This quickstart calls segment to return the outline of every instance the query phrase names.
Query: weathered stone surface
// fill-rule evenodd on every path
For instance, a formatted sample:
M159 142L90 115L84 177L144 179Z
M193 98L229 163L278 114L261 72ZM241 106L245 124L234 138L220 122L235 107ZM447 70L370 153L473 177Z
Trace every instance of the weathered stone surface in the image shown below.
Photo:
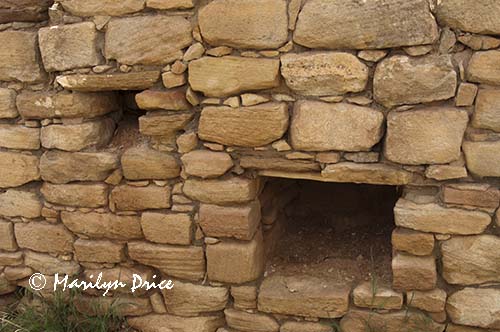
M278 322L273 318L269 316L262 314L258 313L254 314L243 311L232 309L225 309L224 312L226 319L227 325L231 328L237 329L238 331L247 332L278 332L279 328Z
M483 0L472 2L461 0L443 0L438 2L436 13L439 23L459 30L483 34L500 34L500 18L498 14L500 11L500 3L494 0Z
M434 249L434 245L435 243L433 234L419 232L408 229L401 228L397 228L393 231L391 240L393 248L397 250L406 252L413 255L422 256L426 256L431 255Z
M382 113L374 109L343 103L333 104L314 101L300 101L295 104L293 116L291 122L290 132L291 144L296 150L311 151L325 151L332 150L355 151L366 151L379 142L383 134L383 127L384 117Z
M0 252L0 264L3 266L17 266L22 264L23 262L23 253L22 251L18 251L16 252Z
M135 97L135 99L139 108L145 110L168 110L175 111L188 110L191 108L191 104L188 103L185 96L185 91L182 89L175 89L171 90L164 91L154 90L147 90L137 94Z
M500 290L488 288L479 289L471 288L466 288L451 295L448 299L446 309L449 316L454 323L471 326L496 329L500 329Z
M307 322L300 322L288 321L283 324L280 328L280 332L333 332L333 327L323 324L319 323Z
M88 148L99 148L108 144L113 137L115 126L114 120L110 118L109 118L87 122L81 124L59 125L53 125L42 127L40 137L42 146L48 149L57 149L65 151L79 151Z
M480 328L470 327L461 325L457 325L450 323L448 324L447 325L446 332L485 332L485 330ZM494 332L496 331L491 331Z
M494 50L491 51L477 52L473 54L471 59L467 68L467 77L469 81L474 82L493 85L500 85L500 70L497 65L500 60L500 51Z
M40 160L40 172L43 180L58 184L62 184L74 181L102 181L115 169L119 167L119 162L117 156L111 153L88 153L80 152L74 153L55 151L50 151L45 153Z
M165 302L168 313L181 316L195 316L201 313L214 312L219 311L224 309L228 300L228 289L225 287L213 287L193 284L176 280L174 282L174 287L170 290L166 289L162 291L165 298Z
M144 187L138 187L127 185L122 185L114 188L111 193L110 198L110 202L115 205L118 210L139 210L154 209L169 208L171 205L170 200L171 192L171 188L168 186L161 187L152 185Z
M448 283L466 285L480 284L488 282L500 282L500 238L492 235L478 235L480 236L459 237L455 237L443 243L441 247L443 266L443 276Z
M173 137L179 130L184 129L191 120L193 118L193 114L188 113L180 114L170 114L162 112L153 112L139 118L139 129L142 134L150 136L160 136Z
M13 187L19 186L32 181L39 179L39 173L38 166L39 162L38 157L32 155L10 152L0 151L0 168L2 171L0 174L0 188Z
M164 314L156 314L154 315L150 315L139 317L130 318L127 320L130 326L144 332L168 332L164 329L169 329L173 331L184 332L189 332L193 331L200 332L215 332L220 327L224 326L225 322L223 316L204 316L187 318Z
M114 0L61 0L59 1L65 10L76 16L96 16L100 15L105 16L118 16L132 13L140 11L144 8L144 0L122 0L118 2Z
M0 50L0 80L5 81L18 80L22 82L36 82L41 80L44 75L38 63L37 40L37 36L35 32L13 31L4 31L0 33L0 44L2 47Z
M248 204L236 206L221 206L209 204L201 204L199 211L199 223L205 235L215 237L232 237L243 240L251 240L260 224L261 216L261 207L258 201L254 201Z
M403 294L393 290L389 287L384 285L375 284L372 282L364 282L353 289L353 300L355 305L359 307L372 308L379 310L386 309L401 309L403 304Z
M407 297L408 305L412 307L417 308L429 312L439 313L444 311L447 297L447 293L441 289L435 289L430 291L412 291L407 293Z
M478 211L471 211L453 208L444 208L435 203L423 204L417 204L405 199L400 199L397 203L394 209L395 219L396 226L404 227L420 231L447 234L452 234L469 235L482 233L491 222L491 218L487 213Z
M194 1L196 0L146 0L146 6L150 8L161 9L161 10L176 9L188 9L194 7Z
M263 238L261 232L257 232L252 241L241 241L225 240L216 244L210 245L206 248L208 278L215 281L231 283L243 283L255 280L260 277L263 272L265 263Z
M68 90L79 91L83 92L102 91L129 90L144 90L153 86L160 78L160 71L139 71L141 72L117 73L97 75L92 75L78 74L59 76L56 78L57 82L64 88Z
M468 170L478 176L483 177L500 177L500 141L492 142L469 142L467 141L463 143L463 148L465 155Z
M1 219L0 220L0 250L2 250L13 251L17 249L17 244L15 240L13 224L11 222Z
M27 250L24 253L24 261L25 265L41 273L45 274L54 275L55 273L71 275L77 275L80 271L80 265L74 261L65 261L47 254L43 254Z
M401 112L393 112L389 113L387 123L387 134L385 142L385 156L391 161L403 164L408 164L415 165L422 164L447 163L459 159L461 151L461 146L464 133L469 119L466 111L449 108L441 108L434 107L424 109Z
M236 48L271 49L277 48L286 42L288 35L287 3L283 0L251 0L243 2L236 0L217 0L211 2L200 10L198 19L201 32L205 41L214 46L230 46Z
M163 179L168 179L177 177L180 173L180 167L175 157L167 153L162 152L145 147L134 147L125 151L121 159L122 168L125 178L130 180Z
M44 182L41 189L41 193L43 194L45 200L54 204L79 207L86 207L95 208L107 205L108 201L108 189L107 185L101 183L91 184L82 183L60 184L52 184L48 182Z
M299 94L316 96L331 95L339 95L351 92L359 92L364 90L367 84L369 71L367 66L360 61L357 57L349 53L333 52L323 52L319 53L307 52L298 54L286 54L281 57L281 74L285 79L288 86L295 92Z
M191 244L193 226L193 222L188 214L169 214L153 212L143 212L141 219L141 226L146 239L152 242L164 244L170 244L187 245Z
M40 148L40 130L37 128L30 128L20 125L0 124L0 147L8 148L13 149L19 149L36 150Z
M31 222L29 223L16 223L14 227L15 231L15 234L19 247L41 252L58 253L69 253L73 251L73 246L74 238L72 233L70 232L62 225L47 224L42 222Z
M75 255L77 260L81 262L108 263L119 263L125 259L125 253L124 251L125 245L105 240L96 240L92 241L80 239L78 239L74 244Z
M413 256L399 253L394 256L392 261L393 281L393 288L399 290L430 290L435 288L437 280L437 275L435 258L432 256Z
M461 83L458 89L455 100L456 106L469 106L473 105L478 91L478 89L477 85L469 83ZM500 42L499 40L499 44L500 46Z
M74 24L48 27L40 29L38 35L41 54L45 70L49 72L58 71L63 71L76 68L95 66L101 63L103 59L98 48L98 34L94 23L90 22L83 22Z
M85 296L79 296L74 301L75 306L78 311L89 316L104 316L114 308L116 315L125 317L126 316L139 316L149 314L152 310L150 302L148 298L141 298L133 296L107 297L101 296L97 297Z
M123 294L132 293L131 290L134 284L134 275L139 276L143 281L154 282L154 270L150 268L142 266L127 267L121 266L117 266L109 269L84 269L83 278L86 282L91 282L95 283L99 278L100 274L102 282L111 282L118 281L127 285L127 287L113 290L113 293ZM146 288L142 287L135 290L134 294L140 296L148 292ZM88 289L85 293L102 295L102 290L100 294L98 290ZM137 287L137 280L136 285Z
M220 176L226 173L234 165L231 157L228 153L222 152L215 152L204 150L198 150L196 151L192 151L182 156L181 159L183 163L185 172L190 175L197 176L203 178L211 178Z
M255 199L258 193L260 181L237 177L232 177L230 178L221 180L219 179L204 180L190 179L186 180L183 190L186 195L191 198L205 203L218 204L244 203Z
M348 49L378 49L394 47L427 44L433 43L438 37L437 25L430 12L428 2L424 0L411 1L399 0L380 0L361 3L355 0L342 1L314 0L305 3L299 15L293 41L299 44L311 48ZM349 21L344 20L349 16Z
M497 48L500 46L500 39L489 36L480 35L472 34L463 34L457 36L458 41L463 44L474 50L487 50Z
M244 285L242 286L231 286L231 295L233 299L235 309L243 310L250 309L257 309L257 286L251 285Z
M130 257L139 263L157 268L163 273L170 276L190 280L198 280L203 279L205 272L205 260L203 248L194 246L184 247L155 244L151 244L146 242L128 242L128 253Z
M9 217L13 217L20 216L28 218L36 218L40 216L41 212L42 204L37 194L33 192L20 190L16 189L8 189L8 190L0 194L0 215Z
M18 111L17 111L15 102L16 98L16 94L15 90L4 88L0 88L0 118L16 118L18 115Z
M248 168L262 170L292 171L294 172L311 171L319 171L321 168L319 164L312 161L300 160L290 160L277 155L272 156L262 155L261 154L253 156L249 155L245 155L240 157L240 166L243 168Z
M204 57L189 63L189 82L193 90L203 92L206 96L213 97L223 97L236 94L243 91L267 89L275 87L279 85L279 60L271 59L258 59L230 56L217 58L213 57Z
M341 317L348 311L350 287L338 285L329 280L307 276L291 276L287 277L276 274L265 278L260 288L258 299L258 307L260 311L276 314L310 317L329 318L334 318Z
M0 23L17 22L34 22L43 21L48 18L48 7L52 4L52 0L17 0L13 1L5 0L0 3Z
M457 85L457 75L451 62L450 56L446 55L439 56L413 57L398 55L384 60L377 66L374 78L374 96L377 101L387 107L408 104L415 104L448 99L454 97Z
M428 178L434 179L440 181L448 180L453 179L458 179L467 177L467 170L465 166L453 165L431 165L426 168L425 175Z
M62 221L66 227L74 233L88 237L97 238L105 238L113 240L129 240L142 238L142 233L140 223L140 218L137 216L119 216L109 213L100 213L92 212L88 213L74 212L67 212L63 211L61 214Z
M152 65L160 65L172 62L182 57L182 49L190 45L192 41L191 30L191 25L188 20L180 16L159 16L145 16L115 19L108 24L105 40L105 54L107 59L114 59L121 63L131 65L137 64Z
M472 125L477 128L489 129L500 133L500 107L498 106L500 103L500 90L486 89L481 89L478 93L476 103L475 111L472 120Z
M500 205L500 191L497 189L487 184L450 184L443 187L442 192L443 202L450 204L457 204L490 208L495 209Z
M326 182L362 183L388 185L400 185L409 183L412 178L412 174L402 169L388 165L382 164L361 164L349 162L340 162L342 163L327 165L324 169L319 177L314 179Z

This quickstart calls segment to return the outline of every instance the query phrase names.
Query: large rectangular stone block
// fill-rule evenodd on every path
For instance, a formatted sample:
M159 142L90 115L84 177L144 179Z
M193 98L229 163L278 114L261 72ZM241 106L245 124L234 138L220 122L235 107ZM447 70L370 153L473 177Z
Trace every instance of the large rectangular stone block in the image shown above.
M465 141L463 144L463 150L465 154L467 167L470 172L481 177L500 177L500 141L495 141L473 142Z
M190 179L186 180L183 189L184 193L189 197L204 203L220 204L244 203L256 199L259 189L259 181L255 179L249 179L241 177L231 177L226 179L214 179L206 180Z
M500 70L498 67L498 63L500 60L500 51L496 50L491 51L475 52L472 57L467 68L467 77L469 81L491 85L500 85Z
M125 151L121 157L121 161L124 177L130 180L139 180L154 179L158 180L174 178L180 175L180 166L173 155L144 147L134 147Z
M436 15L440 23L440 24L464 31L489 35L487 34L500 35L500 3L495 0L477 0L472 2L463 0L440 0L437 5Z
M29 249L36 251L61 254L73 252L73 246L74 238L71 232L70 232L61 224L56 225L39 222L32 222L28 223L19 223L15 224L15 234L19 247Z
M36 150L40 148L40 129L36 128L30 128L20 125L0 124L0 147L12 149L17 149Z
M0 172L0 188L15 187L40 179L40 174L38 166L39 164L39 157L32 155L13 152L0 151L0 168L3 172Z
M37 34L33 32L17 31L4 31L0 33L0 45L3 45L0 49L0 80L7 81L17 80L23 82L39 82L44 76L42 70L38 62Z
M500 132L500 90L492 89L481 89L478 93L476 100L476 105L474 113L472 119L472 125L477 128L482 128L492 130L496 132Z
M45 200L51 203L59 205L79 207L86 207L95 208L107 205L108 201L108 188L106 184L98 183L94 184L88 183L52 184L48 182L44 182L41 189L41 193L43 194Z
M111 193L110 202L119 210L130 210L128 211L137 210L156 209L169 208L171 205L170 200L171 192L171 188L168 186L161 187L152 185L143 187L138 187L127 185L122 185L114 188Z
M466 288L456 292L449 297L447 301L446 310L452 321L457 324L494 329L500 329L500 321L498 318L500 315L500 290L493 288Z
M192 243L193 223L190 216L188 214L178 213L168 214L160 212L143 212L141 218L141 225L145 238L149 241L162 244L167 244L188 245Z

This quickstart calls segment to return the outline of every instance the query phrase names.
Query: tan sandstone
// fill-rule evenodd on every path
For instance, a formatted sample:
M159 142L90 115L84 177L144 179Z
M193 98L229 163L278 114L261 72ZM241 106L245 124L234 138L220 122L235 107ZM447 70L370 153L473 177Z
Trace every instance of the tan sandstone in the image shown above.
M289 321L280 326L280 332L333 332L333 327L329 326L325 324L309 322L299 322Z
M240 157L240 165L242 168L246 168L262 170L291 171L293 172L312 171L319 171L321 168L319 164L312 161L302 160L292 160L284 158L279 155L274 154L270 155L259 154L254 156L250 155L244 155Z
M224 312L226 319L227 325L232 328L236 329L243 332L279 332L279 325L275 319L271 317L264 314L257 313L253 314L233 309L225 309Z
M401 228L396 228L393 232L391 241L393 248L397 250L406 252L413 255L422 256L426 256L431 255L434 249L434 245L435 243L433 234L414 231L409 229Z
M63 87L69 90L85 92L100 91L131 90L144 90L153 86L160 78L160 71L140 71L142 72L118 73L114 73L102 75L93 75L77 74L58 76L55 80Z
M41 252L56 253L69 253L73 251L73 247L74 237L72 233L68 231L64 225L58 224L59 225L48 224L41 222L32 222L28 223L19 223L15 224L15 234L19 247Z
M500 10L500 4L494 0L482 0L473 2L469 2L461 0L442 0L438 2L436 13L438 19L440 23L459 30L483 34L492 34L496 35L500 34L500 18L497 14Z
M397 290L430 290L435 288L437 280L437 272L435 258L432 256L413 256L399 253L394 256L392 261L393 281L393 288Z
M229 169L233 167L233 162L231 157L228 153L222 152L215 152L204 150L196 150L183 155L181 158L186 173L190 175L197 176L203 178L211 178L220 176L226 173Z
M121 0L119 3L114 0L61 0L60 2L65 10L77 16L94 16L101 15L118 16L136 12L142 10L144 7L144 0Z
M447 293L441 289L435 289L430 291L412 291L407 293L407 297L408 305L412 307L427 311L428 312L439 313L444 311L447 297Z
M0 88L0 118L14 118L18 116L18 111L17 111L15 102L16 100L16 93L14 90L5 88Z
M89 207L94 208L107 205L108 201L108 189L107 185L99 183L93 184L80 183L62 184L52 184L48 182L44 182L42 186L41 191L46 201L50 202L54 204L79 207Z
M193 114L188 113L176 114L171 114L163 112L153 112L139 118L139 129L140 133L145 135L152 136L162 136L166 137L173 138L177 132L186 127L193 117Z
M52 275L56 273L62 274L73 275L77 275L81 270L80 266L77 262L73 261L65 261L47 254L38 253L30 250L24 250L24 261L25 265L41 273L46 274Z
M192 233L193 229L193 224L189 215L180 213L168 214L157 212L143 212L141 218L141 226L146 239L152 242L164 244L170 244L187 245L191 244Z
M125 151L121 158L122 167L125 178L131 180L160 179L168 179L177 177L180 173L180 167L175 157L167 153L158 151L145 147L134 147Z
M359 307L378 309L377 310L401 309L403 304L403 294L395 291L386 285L382 285L369 281L361 284L354 288L352 295L354 304Z
M15 240L13 223L10 222L6 220L0 219L0 249L2 250L11 251L15 251L17 248L17 244Z
M2 45L0 52L0 57L2 61L0 64L0 80L5 81L18 80L22 82L39 82L44 76L37 59L38 59L37 44L37 36L35 32L15 31L2 31L0 34L0 45Z
M146 6L152 8L164 10L173 9L188 9L194 7L194 2L197 0L146 0Z
M500 322L499 318L500 314L500 290L491 288L475 289L477 288L466 288L451 295L448 299L446 307L446 310L449 316L454 323L485 328L500 329Z
M169 208L171 205L170 201L171 189L169 186L161 187L152 185L144 187L138 187L127 185L122 185L114 188L111 193L110 198L110 202L115 205L118 210L137 210L156 209Z
M140 109L147 110L166 110L177 111L188 110L192 107L187 101L185 97L185 91L182 89L171 89L166 91L156 90L147 90L136 94L135 99L137 104Z
M465 154L467 166L468 170L478 176L483 177L500 177L500 141L484 142L471 142L465 141L463 144L463 150Z
M184 193L189 197L193 199L198 200L204 203L219 204L244 203L255 199L258 193L259 187L259 181L240 177L232 177L225 179L212 179L206 180L190 179L186 180L183 189Z
M213 332L217 330L217 328L224 326L225 322L223 316L204 316L187 318L164 314L156 314L152 315L146 315L146 316L130 318L127 320L131 327L138 329L144 332L160 332L157 328L161 326L164 330L163 332L175 331L184 332L192 331L201 332Z
M28 218L38 218L41 214L42 204L38 195L34 192L16 189L9 189L4 192L0 193L0 215L9 217L13 217L20 216Z
M17 149L36 150L40 148L40 129L36 128L30 128L20 125L4 124L0 124L0 147L12 149Z
M397 185L408 184L412 178L412 174L400 168L384 164L376 164L372 163L368 164L361 164L350 162L340 162L340 163L328 165L323 169L320 176L312 176L311 179L327 182L358 183L389 185Z
M477 128L481 128L488 129L492 130L496 132L500 132L500 107L498 107L500 100L500 90L488 89L480 89L477 96L476 105L474 113L472 119L472 125Z
M118 263L125 260L125 250L124 252L125 245L105 240L89 240L77 239L74 244L74 248L76 259L81 262L108 263Z
M0 173L0 188L14 187L22 185L39 179L40 175L38 167L39 161L38 157L34 155L3 151L0 151L0 169L3 169Z
M491 51L475 52L472 57L467 68L467 77L469 81L474 82L492 85L500 85L500 70L497 65L498 61L500 61L500 51L496 50Z
M487 184L450 184L442 187L442 197L444 202L450 204L456 204L474 206L496 209L500 204L500 190Z

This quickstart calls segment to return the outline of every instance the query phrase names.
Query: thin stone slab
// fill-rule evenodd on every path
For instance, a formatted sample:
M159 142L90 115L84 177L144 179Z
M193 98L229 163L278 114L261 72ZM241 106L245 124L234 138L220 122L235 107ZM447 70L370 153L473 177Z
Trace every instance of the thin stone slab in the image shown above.
M58 76L56 79L59 84L64 88L69 90L86 92L99 91L130 90L144 90L153 86L160 78L160 71L143 71L141 72L121 73L109 74L93 75L79 74Z

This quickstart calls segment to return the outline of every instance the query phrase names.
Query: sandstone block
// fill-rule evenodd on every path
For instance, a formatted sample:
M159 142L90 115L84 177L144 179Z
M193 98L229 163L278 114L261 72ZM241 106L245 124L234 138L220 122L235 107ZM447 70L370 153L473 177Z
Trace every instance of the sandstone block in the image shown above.
M90 241L88 240L78 239L74 244L75 255L77 260L81 262L106 263L119 263L125 259L125 245L105 240Z
M224 312L227 324L231 328L237 329L238 331L247 332L279 332L279 325L275 319L270 316L258 313L254 314L243 311L239 311L234 309L225 309Z
M404 227L424 232L429 232L445 234L452 234L469 235L482 233L491 222L491 218L487 213L478 211L471 211L453 208L444 208L435 203L421 204L417 204L405 199L400 199L397 203L394 209L395 219L396 226Z
M444 203L483 207L495 209L500 205L500 191L497 189L486 184L450 184L442 187L442 195Z
M132 13L140 11L144 8L144 0L122 0L119 2L112 0L59 0L65 11L77 16L118 16Z
M206 332L213 332L226 324L222 316L204 316L187 318L164 314L156 314L154 315L146 315L146 316L130 318L127 320L130 326L144 332L158 332L158 327L160 326L166 329L182 331L189 332L187 331Z
M231 56L219 57L221 58L209 57L204 57L189 63L189 81L190 85L193 90L202 92L209 97L223 97L237 94L244 91L268 89L279 86L279 60L271 59L259 59Z
M169 214L153 212L143 212L141 219L141 226L146 239L152 242L164 244L170 244L187 245L191 244L193 224L189 215L187 214Z
M145 147L134 147L125 151L121 158L122 167L125 178L131 180L136 180L157 179L157 180L174 178L180 175L180 167L177 161L173 155L155 150Z
M61 86L68 90L87 92L98 91L132 90L144 90L152 87L158 80L160 76L160 71L140 71L142 72L118 73L114 73L102 75L92 75L78 74L59 76L55 79Z
M465 154L468 171L476 175L482 177L500 177L500 141L484 142L466 142L463 143L463 149Z
M38 167L39 162L38 157L33 155L10 152L4 151L0 151L0 168L2 171L0 174L0 188L12 187L16 187L39 179L40 175Z
M239 310L252 309L257 309L257 286L245 285L247 286L231 286L231 295L233 299L234 303L234 308Z
M321 168L319 164L312 161L302 160L291 160L284 158L279 155L263 155L259 154L254 156L250 155L245 155L240 157L240 167L245 168L264 170L291 171L293 172L314 171L319 171Z
M108 201L108 189L107 185L99 183L93 184L78 183L64 184L52 184L48 182L44 182L41 189L41 193L43 194L45 200L54 204L79 207L86 207L95 208L107 205Z
M447 326L446 332L484 332L484 329L472 327L465 326L461 325L457 325L450 323Z
M211 2L200 10L198 19L201 33L205 41L214 46L228 46L236 48L272 49L279 47L287 41L288 31L287 2L282 0L251 0L243 2L236 0L217 0Z
M143 16L115 19L111 21L108 25L105 38L105 55L108 60L114 59L121 63L131 65L139 64L148 65L160 65L169 63L182 57L182 49L190 45L192 41L191 30L191 25L188 20L180 16L166 16L159 15L155 16Z
M281 57L281 73L289 87L298 94L315 96L332 95L339 95L351 92L359 92L365 89L368 79L368 67L364 64L355 56L349 53L333 52L312 53L307 52L298 54L286 54Z
M327 165L321 173L320 181L330 182L357 183L377 184L386 185L398 185L407 184L411 181L412 177L411 173L399 168L384 164L361 164L349 162L340 162L342 163Z
M299 44L311 48L348 49L375 49L426 44L432 44L438 37L437 25L431 14L428 2L424 0L411 1L397 0L380 0L361 3L355 0L342 1L314 0L305 3L299 15L294 35L294 41ZM344 20L349 16L349 21Z
M41 55L44 66L47 72L59 71L63 71L71 69L94 66L102 63L102 57L98 48L98 35L94 22L84 22L80 23L42 28L38 32Z
M500 90L486 89L482 89L478 92L474 114L472 120L472 125L477 128L489 129L500 133L500 107L498 106L500 103Z
M192 199L200 201L204 203L221 204L244 203L255 199L258 193L259 187L259 181L257 180L235 177L221 180L217 179L204 180L190 179L186 180L183 189L185 194Z
M14 217L19 216L27 218L38 218L41 214L42 204L37 194L33 192L20 190L16 189L8 189L8 190L0 194L0 215L10 217Z
M113 290L114 293L130 293L134 282L134 275L139 276L143 281L154 282L154 270L143 266L126 267L122 266L119 266L107 269L85 269L83 276L84 281L95 283L101 273L101 278L102 282L111 282L118 281L127 285L127 287ZM148 291L144 288L140 288L135 290L134 294L140 296L144 295ZM90 289L85 293L100 295L99 291Z
M32 222L28 223L16 223L14 227L16 239L19 247L41 252L56 253L60 254L73 252L73 245L74 239L73 234L66 229L63 225L48 224L41 222Z
M146 6L150 8L161 9L159 10L180 9L186 9L193 8L194 6L194 1L196 0L146 0Z
M79 151L88 148L99 148L108 144L113 137L115 126L115 122L110 118L106 118L106 119L87 122L81 124L61 125L51 125L42 127L40 137L42 146L48 149L57 149L65 151Z
M35 32L15 31L9 31L0 32L0 45L2 45L0 52L0 80L7 81L17 80L23 82L37 82L43 79L44 75L42 70L38 62L37 41L37 36Z
M15 240L13 224L11 222L1 219L0 220L0 250L13 251L17 250L17 244Z
M191 108L191 104L188 103L185 96L185 91L182 89L175 89L171 90L163 91L151 90L147 90L137 94L135 97L136 102L139 108L145 110L166 110L177 111L188 110Z
M110 202L115 205L118 210L138 210L155 209L168 208L172 205L170 204L171 188L168 186L163 187L157 186L138 187L127 185L122 185L114 188L111 193L110 198Z
M139 129L140 133L145 135L152 136L157 136L174 137L177 132L185 128L190 121L193 117L193 114L188 113L180 114L170 114L162 112L153 112L139 118Z
M100 213L92 212L88 213L74 212L67 212L63 211L61 214L61 220L66 227L74 233L88 237L95 238L105 238L113 240L129 240L142 238L142 234L140 222L140 218L137 216L120 216L109 213Z
M314 101L301 101L296 103L291 123L290 132L291 144L296 150L313 151L326 151L331 150L354 151L366 151L379 142L383 134L383 127L384 117L382 113L374 109L343 103L333 104Z
M57 273L61 274L74 275L78 274L80 271L80 265L74 261L65 261L47 254L43 254L27 250L24 253L24 264L34 270L44 274L53 275Z
M471 59L467 68L467 77L469 81L474 82L492 85L500 85L500 70L497 65L498 61L500 61L500 51L493 50L491 51L477 52L473 54Z
M89 316L104 316L114 308L117 316L139 316L149 314L152 310L150 302L148 298L141 298L133 296L107 297L101 296L97 297L85 296L80 296L75 299L74 303L77 310L82 313Z
M119 167L119 161L115 154L105 152L97 153L90 153L78 152L74 153L55 151L48 151L40 158L40 172L43 180L58 184L62 184L74 181L103 181L115 169Z
M205 258L203 248L194 246L184 247L155 244L144 242L128 242L128 253L131 258L139 263L153 267L170 276L194 281L203 279L205 272Z
M499 329L500 327L500 321L498 318L500 315L500 290L488 288L479 289L471 288L466 288L451 295L448 299L446 307L446 311L453 322L457 324L486 328Z
M4 88L0 88L0 118L16 118L18 115L18 111L17 111L15 102L16 98L16 94L15 90Z
M0 147L12 149L19 149L36 150L40 148L40 129L36 128L30 128L20 125L0 124Z
M467 177L467 170L465 166L453 165L431 165L426 168L425 175L428 178L434 179L440 181L448 180L453 179L458 179Z
M280 328L280 332L333 332L333 327L319 323L307 322L300 322L288 321L283 324Z
M457 106L469 106L473 105L478 91L478 89L477 85L469 83L461 83L458 89L457 94L455 99L456 105Z
M414 110L403 112L393 112L389 113L387 121L387 134L385 142L385 156L391 161L403 164L407 164L416 165L420 164L447 163L459 159L461 151L462 140L468 121L468 116L466 112L461 110L449 108L437 108L433 107L419 110Z
M393 287L398 290L430 290L435 288L437 280L436 264L434 256L412 256L399 253L394 256L392 261L393 281Z
M233 237L242 240L251 240L260 224L261 216L260 205L258 201L254 201L248 204L236 206L221 206L209 204L201 204L199 211L199 223L205 235L215 237Z
M228 153L222 152L215 152L204 150L199 150L195 151L192 151L182 156L181 159L183 163L185 172L190 175L206 178L218 177L226 173L229 169L233 167L233 162L231 157Z
M0 3L0 23L17 22L36 22L43 21L48 19L48 9L52 2L51 0L20 0L13 2L7 0Z
M420 309L428 312L439 313L444 311L447 297L447 293L441 289L435 289L430 291L412 291L407 293L407 297L408 305L412 307Z
M341 317L348 311L350 289L349 287L338 285L331 281L315 277L301 276L289 276L287 277L276 274L265 278L260 288L258 299L258 307L260 311L276 314L310 317L329 318L334 318ZM293 291L289 291L292 287Z
M439 2L438 2L436 14L440 23L455 29L459 29L463 31L485 34L500 34L500 17L497 15L500 11L500 4L493 0L482 0L473 3L459 0L444 0Z
M162 291L165 298L165 302L168 313L181 316L196 316L202 313L214 312L219 311L224 309L228 300L228 289L225 287L213 287L194 284L176 280L174 283L174 287L170 290L166 289Z
M5 266L17 266L22 264L23 262L23 253L22 251L18 251L16 252L0 252L0 265Z
M434 249L434 243L435 243L433 234L418 232L412 230L401 228L396 228L392 234L392 246L397 250L406 252L413 255L420 256L426 256L431 255Z
M374 78L374 96L377 101L387 107L391 107L399 105L425 103L440 100L445 100L454 97L457 85L457 75L452 64L450 56L446 55L438 56L434 55L416 58L399 55L384 60L377 66Z
M403 304L403 294L395 291L384 285L376 285L371 282L364 282L353 289L353 300L355 305L359 307L371 308L379 310L386 309L401 309Z

